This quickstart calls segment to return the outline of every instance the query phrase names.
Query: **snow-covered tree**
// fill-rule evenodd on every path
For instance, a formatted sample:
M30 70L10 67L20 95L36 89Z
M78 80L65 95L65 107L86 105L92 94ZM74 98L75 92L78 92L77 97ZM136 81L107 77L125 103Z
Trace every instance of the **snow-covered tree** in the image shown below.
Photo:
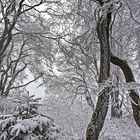
M0 116L0 139L3 140L54 140L58 139L58 137L60 133L60 128L54 123L53 119L52 119L46 115L40 114L39 114L37 110L40 105L39 102L40 98L34 98L34 95L30 96L28 92L27 94L24 94L20 99L19 97L15 99L15 101L17 105L14 114L10 115L4 115Z

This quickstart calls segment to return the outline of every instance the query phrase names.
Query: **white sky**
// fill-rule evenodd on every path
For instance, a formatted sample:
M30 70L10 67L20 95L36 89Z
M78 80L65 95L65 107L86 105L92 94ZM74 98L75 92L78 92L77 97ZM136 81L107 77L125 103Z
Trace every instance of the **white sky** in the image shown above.
M45 89L41 86L42 87L38 87L39 83L37 82L32 82L34 83L30 83L27 87L26 85L26 88L29 92L30 95L34 95L38 98L42 98L45 94ZM26 83L34 79L33 75L27 70L26 69L26 74L28 74L28 79L26 79L25 78L24 83Z
M29 91L30 95L35 95L38 99L38 97L41 98L45 95L45 93L43 87L38 87L38 84L34 82L32 83L27 86L27 90Z

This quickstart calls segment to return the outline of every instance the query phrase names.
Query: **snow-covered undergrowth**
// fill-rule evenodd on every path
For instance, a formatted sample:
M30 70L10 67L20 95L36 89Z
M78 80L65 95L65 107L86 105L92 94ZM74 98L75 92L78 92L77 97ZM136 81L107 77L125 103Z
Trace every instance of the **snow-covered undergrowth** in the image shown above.
M58 136L59 132L59 128L57 126L51 119L46 116L40 115L38 115L34 117L26 119L21 119L18 115L18 117L14 115L4 115L0 117L0 140L41 140L45 139L50 140L56 140Z
M40 106L39 101L41 99L37 98L34 98L34 95L30 96L28 93L21 97L22 98L17 98L13 100L16 104L16 108L15 109L11 115L1 115L0 118L0 140L58 140L58 139L60 135L60 129L54 122L47 114L45 115L38 113L38 107Z
M14 100L16 103L16 110L10 115L4 115L0 116L0 140L85 140L85 136L86 128L91 118L92 111L87 104L84 104L78 101L72 104L68 104L63 101L61 102L53 98L53 102L47 102L41 106L38 101L38 99L34 99L33 96L24 95L24 97ZM126 113L119 119L110 119L110 109L109 109L103 129L100 136L99 140L140 140L140 132L139 134L140 128L136 124L131 114ZM48 117L48 113L52 118ZM40 107L39 112L38 107ZM56 125L58 123L59 127ZM129 111L132 112L132 110Z
M91 118L92 112L88 106L81 104L74 104L68 109L67 105L63 103L56 106L52 106L46 105L46 107L42 106L41 112L43 112L46 108L46 112L47 112L54 118L56 123L61 127L63 132L64 132L64 136L60 139L63 140L85 140L85 136L86 128ZM119 119L111 119L110 116L110 109L109 109L103 129L101 132L101 134L99 140L140 140L140 127L139 129L135 122L132 115L128 114L124 116ZM54 107L52 110L49 108Z
M130 116L126 116L119 119L109 119L108 117L105 123L99 140L140 140L140 127L139 129L135 122L132 116L128 115Z

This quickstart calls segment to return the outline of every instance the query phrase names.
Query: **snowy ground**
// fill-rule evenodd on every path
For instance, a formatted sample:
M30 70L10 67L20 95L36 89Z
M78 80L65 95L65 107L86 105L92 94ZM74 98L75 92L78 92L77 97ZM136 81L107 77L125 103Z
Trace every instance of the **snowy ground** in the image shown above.
M74 106L75 108L70 109L72 110L67 110L65 113L65 106L62 110L62 107L58 112L54 111L51 111L48 113L62 129L64 133L65 136L59 140L85 140L85 133L87 125L89 122L91 118L91 111L87 111L90 109L85 108L83 112L83 110L81 110L82 106L78 111L78 106ZM100 136L99 140L140 140L140 129L136 124L132 116L132 115L125 116L119 119L110 119L110 110L109 113L108 112L107 117L102 131ZM43 108L43 112L45 109L46 108ZM44 111L47 112L49 111Z
M70 109L72 110L65 110L65 106L64 108L60 108L60 110L56 109L59 111L49 111L51 112L47 113L48 111L45 110L48 108L44 107L43 106L41 112L44 114L48 114L54 119L56 123L56 124L60 126L62 131L64 132L62 137L59 139L57 140L85 140L85 134L86 128L88 123L91 118L91 111L87 111L89 110L87 108L83 108L83 110L81 105L79 109L78 105L77 108L74 106L75 108ZM125 116L119 119L110 119L110 113L108 113L103 129L99 138L99 140L140 140L140 129L136 124L132 116L132 115Z
M104 126L103 130L100 137L100 140L140 140L140 127L139 129L137 125L136 125L134 120L133 117L127 116L128 117L123 117L119 119L107 119Z

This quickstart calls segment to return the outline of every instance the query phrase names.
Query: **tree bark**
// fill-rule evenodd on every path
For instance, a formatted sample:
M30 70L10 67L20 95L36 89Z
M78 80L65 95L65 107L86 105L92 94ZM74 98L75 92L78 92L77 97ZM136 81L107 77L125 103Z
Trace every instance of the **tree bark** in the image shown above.
M87 127L86 138L86 140L98 140L98 139L100 132L102 129L105 119L108 109L109 101L109 95L106 94L109 92L109 88L105 88L100 94L98 98L98 101L97 102L95 111L93 112L91 120Z
M110 62L120 67L123 72L127 83L131 82L135 82L134 76L131 69L125 60L123 60L117 57L110 53L109 36L109 29L111 18L111 14L110 10L112 5L110 5L110 9L109 7L107 12L106 10L106 15L101 16L97 24L97 31L98 37L100 44L100 70L99 83L103 83L107 80L110 75ZM109 87L105 87L101 93L100 94L97 101L96 108L92 115L92 118L90 122L87 127L86 138L86 140L98 140L98 139L100 132L102 129L106 115L108 110L109 100L109 94L108 96L109 91ZM129 95L132 100L131 102L133 111L133 115L136 122L139 127L140 127L140 115L139 97L138 93L135 90L131 89ZM104 5L104 1L102 0L95 0L99 2L100 6L102 6ZM110 2L110 0L109 0L105 3Z
M103 83L107 81L110 75L110 53L109 36L109 27L111 19L111 13L107 13L106 17L102 16L99 20L97 24L97 32L100 43L100 70L99 83ZM109 102L109 87L105 87L101 93L99 95L98 100L97 102L95 111L93 113L92 118L90 122L87 127L86 138L86 140L98 140L98 139L100 132L102 129L105 119L108 110Z
M131 82L135 82L135 79L133 73L131 69L126 61L121 59L116 56L115 57L112 53L111 56L111 62L115 65L119 66L123 72L124 75L127 83ZM130 96L132 100L131 103L133 111L133 115L136 122L139 127L140 127L140 103L139 105L140 101L140 98L138 92L133 89L132 88L129 92L129 96Z

